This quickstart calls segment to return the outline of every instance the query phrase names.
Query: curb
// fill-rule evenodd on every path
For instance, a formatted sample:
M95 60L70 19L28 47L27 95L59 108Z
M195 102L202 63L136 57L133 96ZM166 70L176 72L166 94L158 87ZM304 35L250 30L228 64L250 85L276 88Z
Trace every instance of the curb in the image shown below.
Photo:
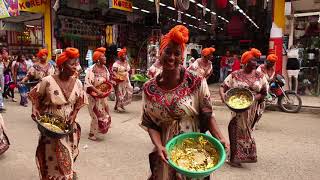
M299 113L305 113L316 114L320 114L320 107L303 106L302 107ZM222 101L216 100L212 100L213 106L218 107L227 108L227 107ZM271 105L267 107L266 110L272 111L283 112L277 105ZM141 94L134 94L133 97L133 101L138 101L142 100L142 98Z
M320 107L303 106L302 107L299 113L307 113L316 114L320 114ZM271 105L267 107L266 110L272 111L283 112L277 105ZM213 101L213 105L217 107L223 107L227 108L227 106L225 104L220 101Z

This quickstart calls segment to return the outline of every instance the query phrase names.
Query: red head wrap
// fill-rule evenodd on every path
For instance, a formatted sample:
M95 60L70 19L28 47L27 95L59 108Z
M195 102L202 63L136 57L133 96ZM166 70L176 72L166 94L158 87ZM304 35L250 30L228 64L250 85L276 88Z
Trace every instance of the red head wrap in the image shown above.
M124 48L122 49L118 52L118 56L119 58L122 57L122 56L127 54L127 50L128 49Z
M241 62L242 64L246 64L251 60L254 58L260 58L261 54L261 52L257 49L253 48L249 51L246 51L246 52L242 54L241 58Z
M107 49L103 47L99 47L101 48L98 48L94 51L93 56L93 61L95 62L101 58L101 56L105 54L106 50Z
M40 58L42 58L44 56L48 56L48 50L46 49L42 49L38 51L40 52L37 53L37 57Z
M278 60L278 58L275 54L271 54L267 56L267 60L274 63Z
M78 49L74 48L66 48L66 49L62 54L61 53L57 59L56 63L58 67L62 67L60 66L65 62L70 59L78 58L80 56L79 51Z
M160 47L160 55L162 54L164 50L168 45L171 41L172 41L180 45L182 54L182 57L185 49L185 45L188 41L189 39L189 31L185 26L181 25L178 25L173 28L165 35L163 37L161 40Z
M215 52L215 48L204 48L201 53L203 56L207 56L214 53Z

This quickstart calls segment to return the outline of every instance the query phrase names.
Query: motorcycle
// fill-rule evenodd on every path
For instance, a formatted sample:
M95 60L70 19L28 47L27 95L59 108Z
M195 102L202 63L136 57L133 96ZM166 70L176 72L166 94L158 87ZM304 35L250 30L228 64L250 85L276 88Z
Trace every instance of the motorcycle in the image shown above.
M267 105L278 105L282 111L289 113L296 113L300 111L302 106L302 102L301 98L296 92L292 91L286 91L282 88L285 86L286 82L284 77L280 75L277 75L274 81L270 82L270 91L265 99Z

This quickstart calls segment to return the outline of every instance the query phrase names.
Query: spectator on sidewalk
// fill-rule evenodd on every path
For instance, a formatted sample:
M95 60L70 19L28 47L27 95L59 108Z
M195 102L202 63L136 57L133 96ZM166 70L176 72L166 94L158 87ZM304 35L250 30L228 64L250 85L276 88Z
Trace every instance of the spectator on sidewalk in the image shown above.
M220 63L220 82L223 82L224 80L227 76L227 62L230 57L231 59L231 55L229 50L227 50L225 56L222 57Z

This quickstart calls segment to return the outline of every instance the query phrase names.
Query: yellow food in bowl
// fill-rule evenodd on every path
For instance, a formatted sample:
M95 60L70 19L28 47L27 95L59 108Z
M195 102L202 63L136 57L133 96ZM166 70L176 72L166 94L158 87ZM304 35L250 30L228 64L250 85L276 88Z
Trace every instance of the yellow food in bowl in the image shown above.
M191 138L187 138L183 140L180 144L178 144L171 150L170 155L170 159L178 166L184 169L191 171L204 171L209 169L213 167L217 164L219 160L219 156L218 152L214 146L206 139L202 136L199 136L201 137L195 139Z
M235 109L243 109L249 107L251 105L251 101L250 97L243 93L238 93L240 94L236 94L230 97L227 102L229 106L230 106Z
M65 131L67 131L67 125L61 118L61 117L49 115L42 115L44 116L40 116L38 120L41 122L39 123L46 124L44 123L50 124L57 127L64 132ZM48 124L47 126L49 126Z
M42 123L43 126L48 129L54 132L59 133L64 133L64 131L62 129L55 125L48 123Z

